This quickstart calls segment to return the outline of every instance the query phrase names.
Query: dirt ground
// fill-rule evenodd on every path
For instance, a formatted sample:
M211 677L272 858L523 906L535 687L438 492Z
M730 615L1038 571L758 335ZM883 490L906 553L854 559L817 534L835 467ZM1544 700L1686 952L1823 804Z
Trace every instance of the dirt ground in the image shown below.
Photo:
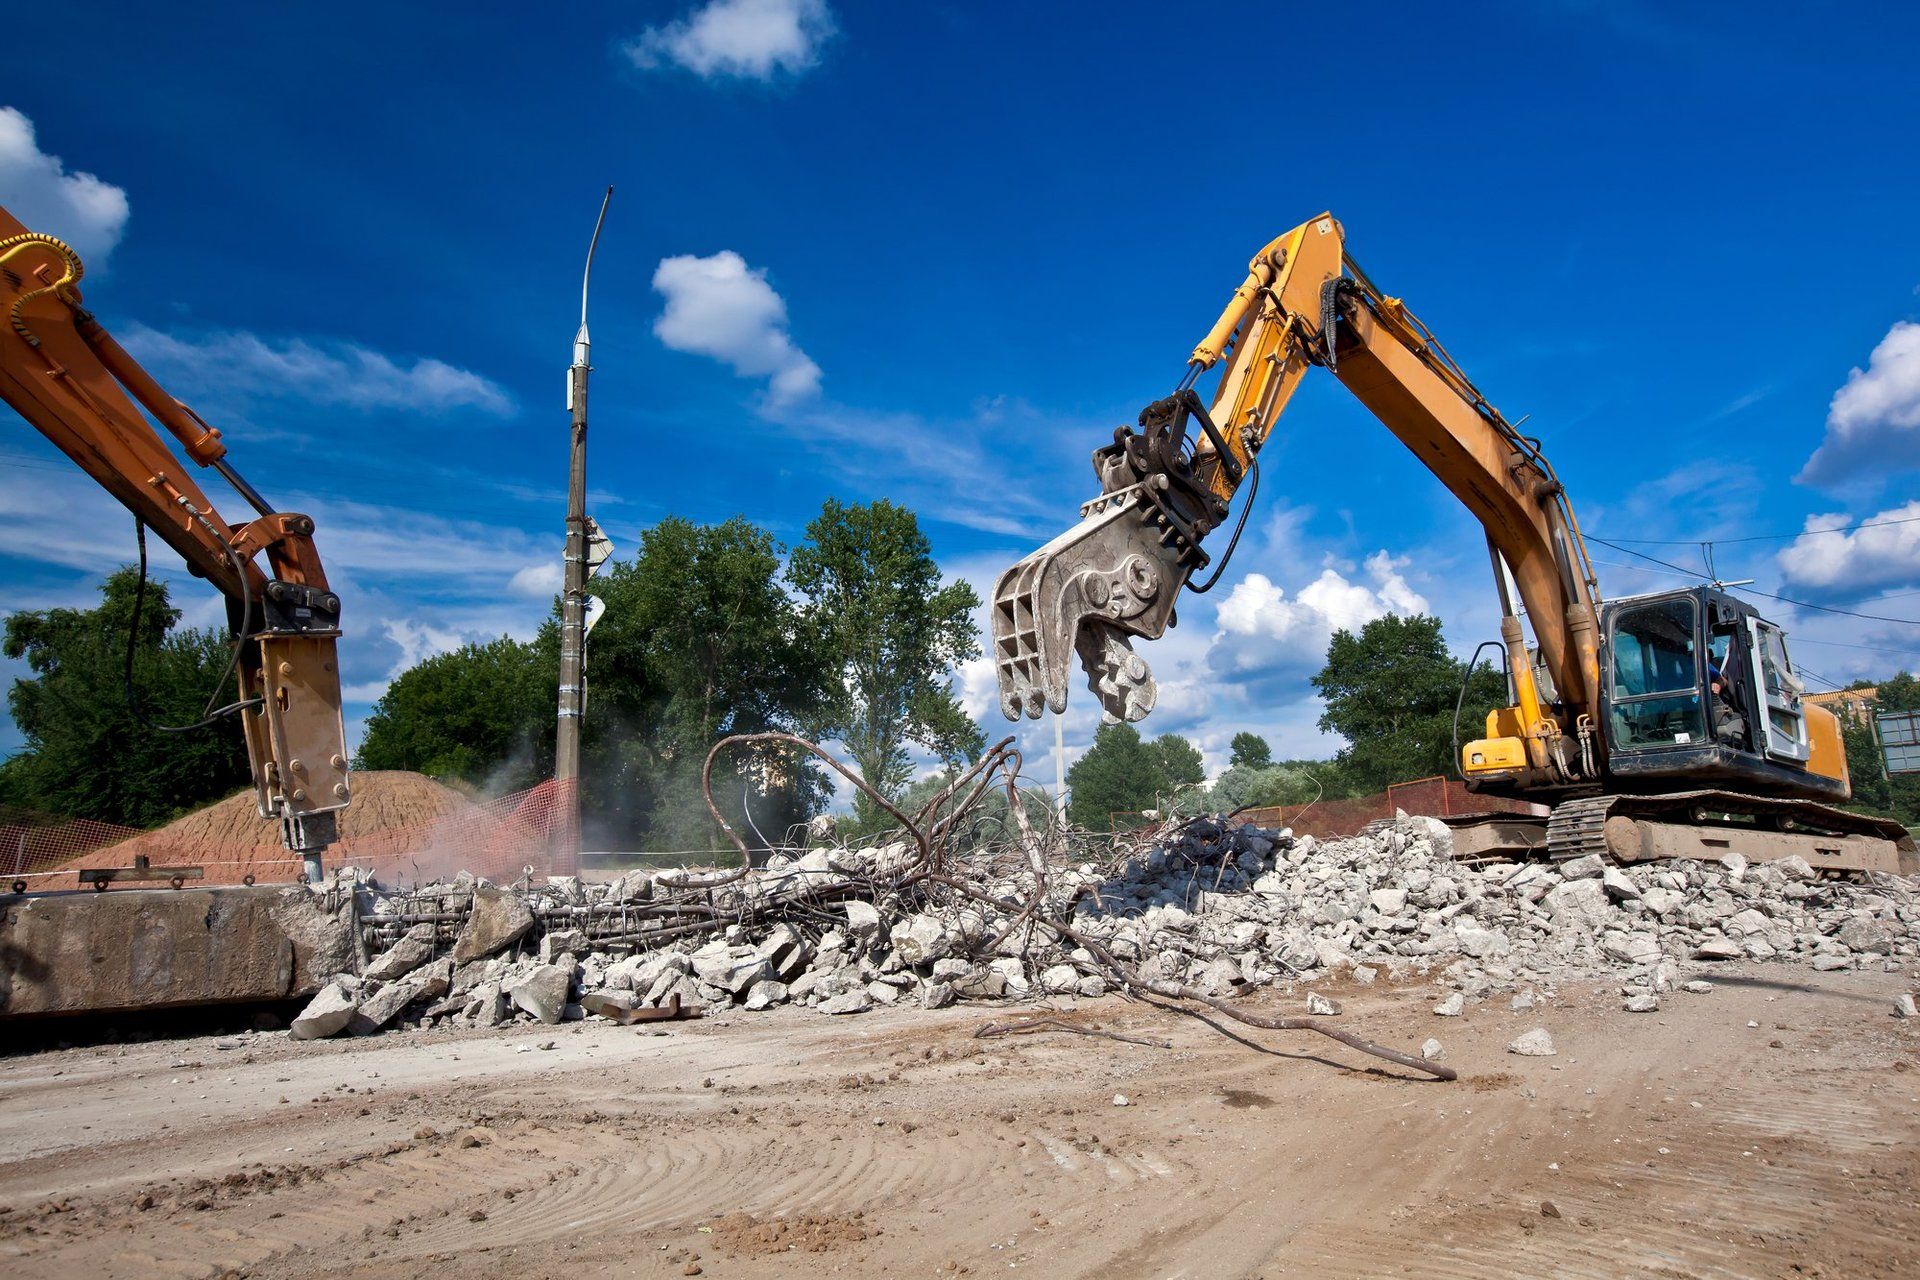
M1720 972L1710 995L1671 994L1658 1014L1625 1014L1612 986L1569 987L1530 1013L1510 1013L1503 998L1439 1019L1432 987L1341 989L1346 1026L1404 1048L1437 1036L1463 1079L1436 1083L1304 1033L1252 1033L1242 1042L1199 1020L1113 999L1081 1003L1068 1016L1084 1024L1167 1042L1167 1048L1059 1033L976 1040L975 1030L1021 1013L975 1006L830 1018L798 1009L633 1030L601 1024L299 1044L271 1034L81 1047L0 1058L0 1275L50 1276L473 1277L881 1276L1270 1277L1278 1276L1861 1277L1920 1276L1920 1026L1889 1014L1909 975L1752 967ZM1559 1056L1524 1059L1504 1045L1534 1025L1551 1030Z

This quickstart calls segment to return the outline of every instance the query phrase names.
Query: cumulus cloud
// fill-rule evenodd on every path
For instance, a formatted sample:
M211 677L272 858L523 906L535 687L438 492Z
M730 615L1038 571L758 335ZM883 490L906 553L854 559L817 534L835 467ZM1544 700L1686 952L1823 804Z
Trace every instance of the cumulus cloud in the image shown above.
M1854 522L1843 514L1809 516L1805 522L1805 531L1777 555L1778 566L1793 585L1855 596L1900 586L1920 585L1920 499L1876 514L1848 532L1835 532Z
M818 393L822 370L793 342L787 330L787 304L768 282L763 271L750 268L739 254L725 249L708 257L681 255L663 259L653 278L653 287L666 298L666 308L653 327L656 335L669 348L719 359L743 377L767 379L769 401L773 406L789 405Z
M516 406L506 391L486 377L430 357L394 358L352 343L301 338L266 339L247 332L218 332L181 336L134 325L126 334L126 346L156 371L230 394L295 398L312 405L336 405L361 410L403 410L439 414L467 408L498 417L511 416Z
M1382 550L1366 560L1366 571L1373 584L1352 580L1331 566L1289 600L1287 593L1264 574L1252 573L1238 583L1217 609L1216 621L1222 636L1257 643L1237 645L1241 666L1250 661L1263 666L1281 656L1323 657L1328 639L1339 629L1355 630L1388 613L1407 615L1429 612L1429 603L1401 576L1399 563Z
M683 18L646 31L623 47L634 66L647 71L675 65L707 79L736 78L767 80L782 72L795 76L818 64L820 47L835 34L836 26L825 0L712 0Z
M523 567L514 573L509 581L509 590L515 595L532 598L550 598L560 593L563 585L562 566L556 561L549 560Z
M1830 484L1851 479L1870 470L1881 473L1908 469L1920 464L1920 322L1896 322L1872 352L1866 369L1854 368L1830 404L1825 439L1796 478L1805 483Z
M65 239L90 265L99 266L119 241L130 213L126 191L87 172L68 170L60 157L40 151L33 122L16 108L0 107L0 203L29 229Z

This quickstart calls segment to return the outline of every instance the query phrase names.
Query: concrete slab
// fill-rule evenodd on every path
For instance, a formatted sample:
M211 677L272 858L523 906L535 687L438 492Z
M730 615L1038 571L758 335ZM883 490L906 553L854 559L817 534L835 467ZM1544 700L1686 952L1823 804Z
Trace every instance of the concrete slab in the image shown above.
M222 1003L275 1000L313 993L336 971L353 966L349 923L322 909L320 900L303 887L222 886L180 889L125 889L0 896L0 1018L53 1014L105 1013Z

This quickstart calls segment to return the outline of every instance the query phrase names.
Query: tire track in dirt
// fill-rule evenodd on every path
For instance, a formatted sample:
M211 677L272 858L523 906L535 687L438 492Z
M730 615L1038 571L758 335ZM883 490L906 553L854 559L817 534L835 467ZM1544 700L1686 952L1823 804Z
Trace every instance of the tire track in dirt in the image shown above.
M108 1274L209 1275L225 1268L308 1275L353 1269L374 1251L387 1262L570 1239L617 1227L622 1234L695 1223L738 1209L761 1216L878 1211L933 1203L972 1204L1009 1179L1047 1195L1065 1211L1134 1185L1181 1175L1179 1165L1160 1151L1113 1152L1069 1135L1001 1125L913 1129L829 1118L794 1128L622 1124L612 1129L525 1121L506 1124L479 1146L460 1146L457 1134L414 1143L393 1154L353 1160L304 1184L214 1198L211 1211L177 1210L162 1230L141 1229L141 1247L118 1253ZM68 1274L57 1247L16 1260L20 1279Z
M1441 1280L1500 1274L1586 1278L1659 1277L1663 1280L1748 1280L1794 1273L1864 1276L1920 1274L1920 1251L1911 1234L1909 1193L1920 1159L1887 1135L1883 1108L1857 1079L1828 1093L1794 1098L1790 1106L1761 1094L1727 1096L1709 1118L1693 1120L1665 1139L1636 1139L1646 1156L1609 1162L1583 1177L1570 1177L1552 1192L1555 1215L1543 1214L1537 1195L1504 1194L1452 1213L1411 1215L1396 1229L1308 1230L1277 1261L1328 1277L1371 1277L1407 1268Z

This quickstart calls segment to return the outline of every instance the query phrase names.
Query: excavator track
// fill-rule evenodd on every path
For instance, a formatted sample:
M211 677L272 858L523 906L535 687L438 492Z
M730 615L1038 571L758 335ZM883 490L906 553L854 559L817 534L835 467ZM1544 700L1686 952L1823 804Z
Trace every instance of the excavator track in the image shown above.
M1557 862L1597 853L1616 863L1678 858L1712 859L1734 851L1756 862L1797 855L1818 869L1920 874L1920 860L1912 834L1899 824L1810 801L1768 798L1712 789L1652 795L1605 795L1569 800L1555 807L1547 822L1547 854Z

